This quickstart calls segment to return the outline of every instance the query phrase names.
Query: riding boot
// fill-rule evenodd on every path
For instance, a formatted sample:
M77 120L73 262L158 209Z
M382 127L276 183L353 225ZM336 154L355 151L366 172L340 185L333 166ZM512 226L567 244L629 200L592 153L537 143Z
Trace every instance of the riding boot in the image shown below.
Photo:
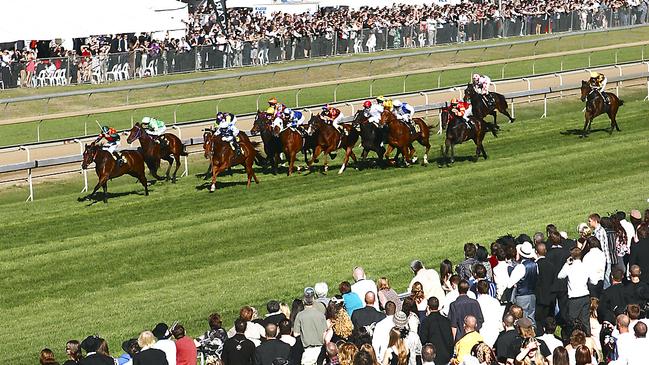
M119 155L117 151L115 151L112 153L115 158L118 167L122 165L124 161L123 161L121 156Z
M232 141L231 143L230 141L231 148L234 150L237 157L242 155L242 152L240 146L236 141Z

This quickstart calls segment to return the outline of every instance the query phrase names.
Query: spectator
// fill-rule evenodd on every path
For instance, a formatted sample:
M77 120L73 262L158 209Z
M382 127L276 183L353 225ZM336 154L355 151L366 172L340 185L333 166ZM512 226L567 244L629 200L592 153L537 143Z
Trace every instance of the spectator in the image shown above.
M458 288L460 281L460 277L457 275L453 275L450 279L451 287L452 289L445 297L442 305L441 312L443 315L448 316L449 310L452 303L459 297L459 293ZM477 298L473 292L468 291L467 295L472 299L476 299Z
M566 350L563 346L561 346L556 348L553 352L552 363L554 365L568 365L570 364L568 354Z
M390 301L397 306L397 310L401 310L401 301L398 295L395 290L391 288L388 279L385 277L381 277L377 282L378 289L379 307L384 310L386 303Z
M372 345L376 353L378 362L381 363L385 354L385 352L388 346L390 330L394 327L394 316L397 311L395 302L388 301L385 306L385 318L378 322L374 328L372 340Z
M504 329L499 334L494 345L494 348L496 352L497 358L500 363L504 363L507 361L508 355L509 350L513 342L517 335L517 333L514 327L515 320L514 316L510 313L506 313L503 317L502 324Z
M421 359L421 352L422 346L421 341L416 331L411 329L408 323L406 314L403 312L397 312L393 318L394 324L394 328L400 332L400 338L403 339L409 355L408 360L408 365L415 365L420 363ZM383 360L385 363L385 354Z
M593 362L591 352L590 350L587 346L584 345L580 346L576 349L575 358L575 364L578 365L597 365L597 363Z
M591 277L590 270L581 262L581 250L575 246L570 252L571 256L567 260L558 274L559 279L568 278L568 323L574 323L575 320L579 320L582 323L589 323L589 308L590 304L588 287L587 285ZM590 335L590 328L587 328L587 334Z
M238 318L234 323L235 335L226 340L223 348L222 357L223 363L229 365L256 365L255 352L255 344L245 336L246 328L249 322L242 318Z
M474 264L480 263L475 259L477 247L474 243L466 243L464 246L464 252L465 260L459 263L456 267L456 271L460 278L468 281L472 276L472 269Z
M296 316L293 331L296 336L300 336L304 350L301 365L311 365L315 364L323 344L323 334L327 328L327 324L325 316L318 309L314 308L314 290L311 288L306 288L304 292L304 298L303 300L305 308Z
M295 346L297 341L295 337L292 334L292 328L290 320L285 319L280 322L278 326L279 332L279 339L291 347Z
M81 349L79 341L75 340L69 340L66 344L66 354L69 359L62 364L65 365L75 365L80 363L81 359L83 359L83 355Z
M417 282L421 283L424 296L426 300L432 296L436 297L439 299L444 298L445 294L442 288L440 280L440 275L433 269L426 269L420 260L415 260L411 263L410 267L415 276L411 280L407 290L411 292L414 285Z
M416 333L419 331L420 319L415 300L411 297L405 297L402 306L402 310L406 315L408 319L408 326L410 330Z
M499 319L502 318L505 307L501 306L500 302L494 298L489 293L489 286L488 281L484 280L477 283L478 293L477 301L479 304L484 320L480 332L483 337L486 344L491 347L493 346L498 336L501 329L501 323Z
M451 303L448 316L451 323L452 332L456 341L460 339L464 334L464 318L469 315L473 316L476 320L475 330L479 330L484 322L484 318L478 301L467 296L469 286L467 280L462 280L458 285L458 289L459 297L452 303Z
M372 292L376 298L377 292L377 287L375 282L366 278L366 275L362 267L356 267L353 271L354 284L351 285L351 291L356 294L363 301L362 306L365 306L366 304L364 300L366 292ZM378 310L379 308L378 303L375 300L374 307Z
M358 350L357 346L352 343L346 342L339 347L338 356L340 365L353 365L353 360Z
M355 355L353 361L353 365L376 365L377 363L375 358L373 358L374 353L370 345L370 351L363 350L362 347Z
M604 281L603 287L607 289L610 284L610 274L611 266L615 263L611 260L614 258L612 254L614 250L612 246L615 242L609 242L606 232L604 228L600 223L601 219L598 213L592 213L588 218L588 226L593 230L593 235L597 238L600 244L601 249L605 256L606 264L604 277Z
M325 342L332 342L336 343L340 341L347 341L352 337L353 325L351 319L345 310L342 302L334 301L330 301L326 314L327 326L327 330L325 333Z
M193 339L186 335L184 326L177 324L171 328L172 336L176 339L175 343L176 349L176 359L178 365L196 365L197 353L196 346Z
M363 303L356 293L352 292L350 283L344 280L339 286L339 290L342 295L345 305L345 306L350 318L355 310L363 307Z
M618 359L627 360L632 355L635 337L634 334L629 332L629 327L630 321L629 317L625 314L619 314L616 319L616 327L619 333L616 337L616 342L618 357Z
M450 279L453 274L453 266L450 260L446 259L440 263L440 283L445 294L451 291L452 287L450 281Z
M536 304L535 311L535 323L537 323L537 328L540 328L548 316L553 315L554 313L556 298L552 290L554 282L557 278L558 269L545 257L547 253L547 247L545 243L539 242L535 248L537 257L536 262L538 270L538 278L534 293L535 293Z
M557 231L553 231L548 235L551 246L546 255L547 260L551 263L558 272L563 267L570 255L570 250L566 247L563 246L563 239ZM568 324L568 289L567 278L560 278L557 276L552 286L552 293L557 297L557 304L559 309L558 324L565 326Z
M247 322L246 330L245 335L249 339L258 347L261 343L261 339L264 335L265 331L263 326L260 324L255 322L256 317L254 308L249 306L245 306L240 309L239 315L239 319L240 318ZM233 326L228 332L228 336L231 337L236 333L236 329Z
M59 364L55 359L53 351L47 348L44 349L40 351L39 361L41 365L59 365Z
M227 335L225 331L222 327L222 321L221 316L217 313L213 313L208 317L208 321L210 329L202 335L195 339L195 345L197 346L197 350L203 354L206 360L215 361L221 359L224 344L227 339Z
M530 242L525 242L517 246L517 258L519 262L511 272L508 284L508 288L514 288L514 302L523 308L524 316L531 319L534 324L535 318L535 314L536 298L534 292L536 288L538 276L538 267L535 261L534 250Z
M638 242L631 245L631 252L629 260L629 265L638 265L642 273L639 280L645 283L649 283L649 229L645 224L639 227L637 232Z
M433 344L427 343L422 348L422 365L435 365L436 354L436 350Z
M264 318L261 324L265 327L267 323L272 323L277 326L281 320L286 319L286 316L280 310L280 305L279 301L272 300L267 303L267 308L268 314Z
M537 365L546 364L549 362L540 354L539 343L532 337L525 339L522 343L519 354L516 357L514 363L516 365L528 365L532 364Z
M442 315L439 310L439 300L435 297L428 298L428 311L429 313L423 321L420 327L419 334L422 343L428 343L433 345L436 350L436 359L439 364L445 364L449 362L453 353L453 349L454 341L450 322L448 318Z
M497 288L496 284L491 281L491 280L487 278L487 270L483 264L476 264L473 269L473 274L472 279L470 282L470 289L477 297L478 293L477 288L477 284L482 281L486 282L488 290L487 294L496 299L497 293Z
M547 346L550 353L554 353L556 348L564 346L563 345L562 341L555 336L556 326L557 328L556 320L552 317L547 317L543 323L543 334L537 337L538 339L543 341Z
M488 253L487 249L483 246L478 244L476 247L476 253L475 257L478 262L486 269L484 278L490 281L493 281L493 272ZM476 270L471 270L474 271Z
M369 290L365 295L364 302L367 304L362 308L355 311L354 312L351 318L354 327L357 328L365 326L370 326L380 321L386 317L385 313L380 312L374 307L375 301L375 294Z
M458 339L455 345L453 358L459 363L463 361L465 356L470 354L473 347L480 342L484 342L483 338L477 330L478 322L475 316L471 315L467 315L464 319L462 337Z
M323 282L319 282L314 285L314 288L316 297L316 301L317 301L323 304L323 305L325 309L328 305L330 300L328 297L328 287L327 283Z
M524 347L523 344L535 337L535 331L532 323L530 319L526 317L522 317L516 321L517 335L510 344L507 354L507 358L511 361L514 361ZM536 339L540 353L546 359L550 360L551 353L543 340Z
M649 286L647 283L640 281L642 275L642 271L638 265L632 265L629 270L630 280L625 286L625 302L628 304L634 304L643 305L649 298Z
M260 346L256 348L256 357L255 355L256 365L272 365L274 360L281 359L288 361L291 349L291 346L277 339L278 330L277 325L271 322L268 322L265 327L265 341Z
M603 291L598 307L598 318L600 322L607 322L611 324L614 323L617 315L622 314L627 304L625 296L625 289L622 283L624 276L623 270L618 267L611 270L611 281L612 285L610 287Z
M140 348L138 344L137 339L130 339L123 342L122 347L124 354L120 355L117 359L118 365L123 365L128 363L132 365L132 359L134 354L140 351ZM70 363L66 362L64 365L68 364L69 365L75 364L74 362Z
M390 332L389 339L388 348L385 355L383 359L382 365L408 365L410 355L400 332L395 323L395 327Z
M138 338L138 345L141 350L133 355L133 365L170 365L167 361L167 357L164 351L151 346L156 343L156 338L151 331L143 331ZM111 363L102 363L107 365ZM95 363L99 365L99 362Z
M163 351L166 357L168 364L176 364L176 347L173 341L170 340L171 334L168 329L168 325L162 322L157 324L151 332L157 340L150 344L151 347Z
M605 270L607 264L605 256L600 247L600 244L598 240L595 236L591 236L586 239L586 244L582 252L582 260L585 267L589 270L590 278L588 286L591 297L599 297L603 290Z
M109 365L114 364L114 359L109 356L104 354L100 352L100 348L102 344L102 339L96 336L88 336L82 341L80 345L82 349L86 351L86 356L78 362L82 365L99 365L104 364Z

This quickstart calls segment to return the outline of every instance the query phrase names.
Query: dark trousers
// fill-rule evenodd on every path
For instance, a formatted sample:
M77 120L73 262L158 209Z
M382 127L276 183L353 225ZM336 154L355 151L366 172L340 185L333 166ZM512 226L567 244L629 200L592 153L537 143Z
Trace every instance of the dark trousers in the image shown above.
M574 328L575 321L580 321L587 336L591 335L590 325L589 318L590 298L587 294L586 296L575 298L568 298L568 313L569 327Z
M554 310L555 308L554 301L552 301L552 304L548 305L536 302L536 309L535 313L536 327L537 335L543 334L543 328L545 324L547 317L554 317Z

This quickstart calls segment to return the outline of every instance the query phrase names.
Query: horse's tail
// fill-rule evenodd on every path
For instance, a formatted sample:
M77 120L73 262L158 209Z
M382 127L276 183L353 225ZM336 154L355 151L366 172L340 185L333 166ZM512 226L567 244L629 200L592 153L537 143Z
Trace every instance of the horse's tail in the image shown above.
M484 120L483 121L487 131L490 131L493 135L494 137L498 137L497 132L498 134L499 129L500 129L498 125L494 123L488 122Z
M618 107L621 106L625 105L624 104L624 101L621 99L617 99L619 100Z
M182 146L181 149L180 156L188 156L188 152L186 150L186 146L183 144L180 145Z

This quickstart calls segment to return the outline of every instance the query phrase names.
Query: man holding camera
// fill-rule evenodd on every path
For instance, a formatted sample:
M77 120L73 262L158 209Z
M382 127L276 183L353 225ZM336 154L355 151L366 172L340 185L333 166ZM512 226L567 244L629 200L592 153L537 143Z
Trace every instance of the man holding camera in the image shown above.
M577 319L586 324L589 323L589 312L590 300L588 286L588 282L595 284L590 276L590 272L581 261L581 249L575 247L570 250L570 256L557 275L558 279L562 279L567 278L568 290L568 323L573 323ZM591 336L590 326L585 326L587 336Z

